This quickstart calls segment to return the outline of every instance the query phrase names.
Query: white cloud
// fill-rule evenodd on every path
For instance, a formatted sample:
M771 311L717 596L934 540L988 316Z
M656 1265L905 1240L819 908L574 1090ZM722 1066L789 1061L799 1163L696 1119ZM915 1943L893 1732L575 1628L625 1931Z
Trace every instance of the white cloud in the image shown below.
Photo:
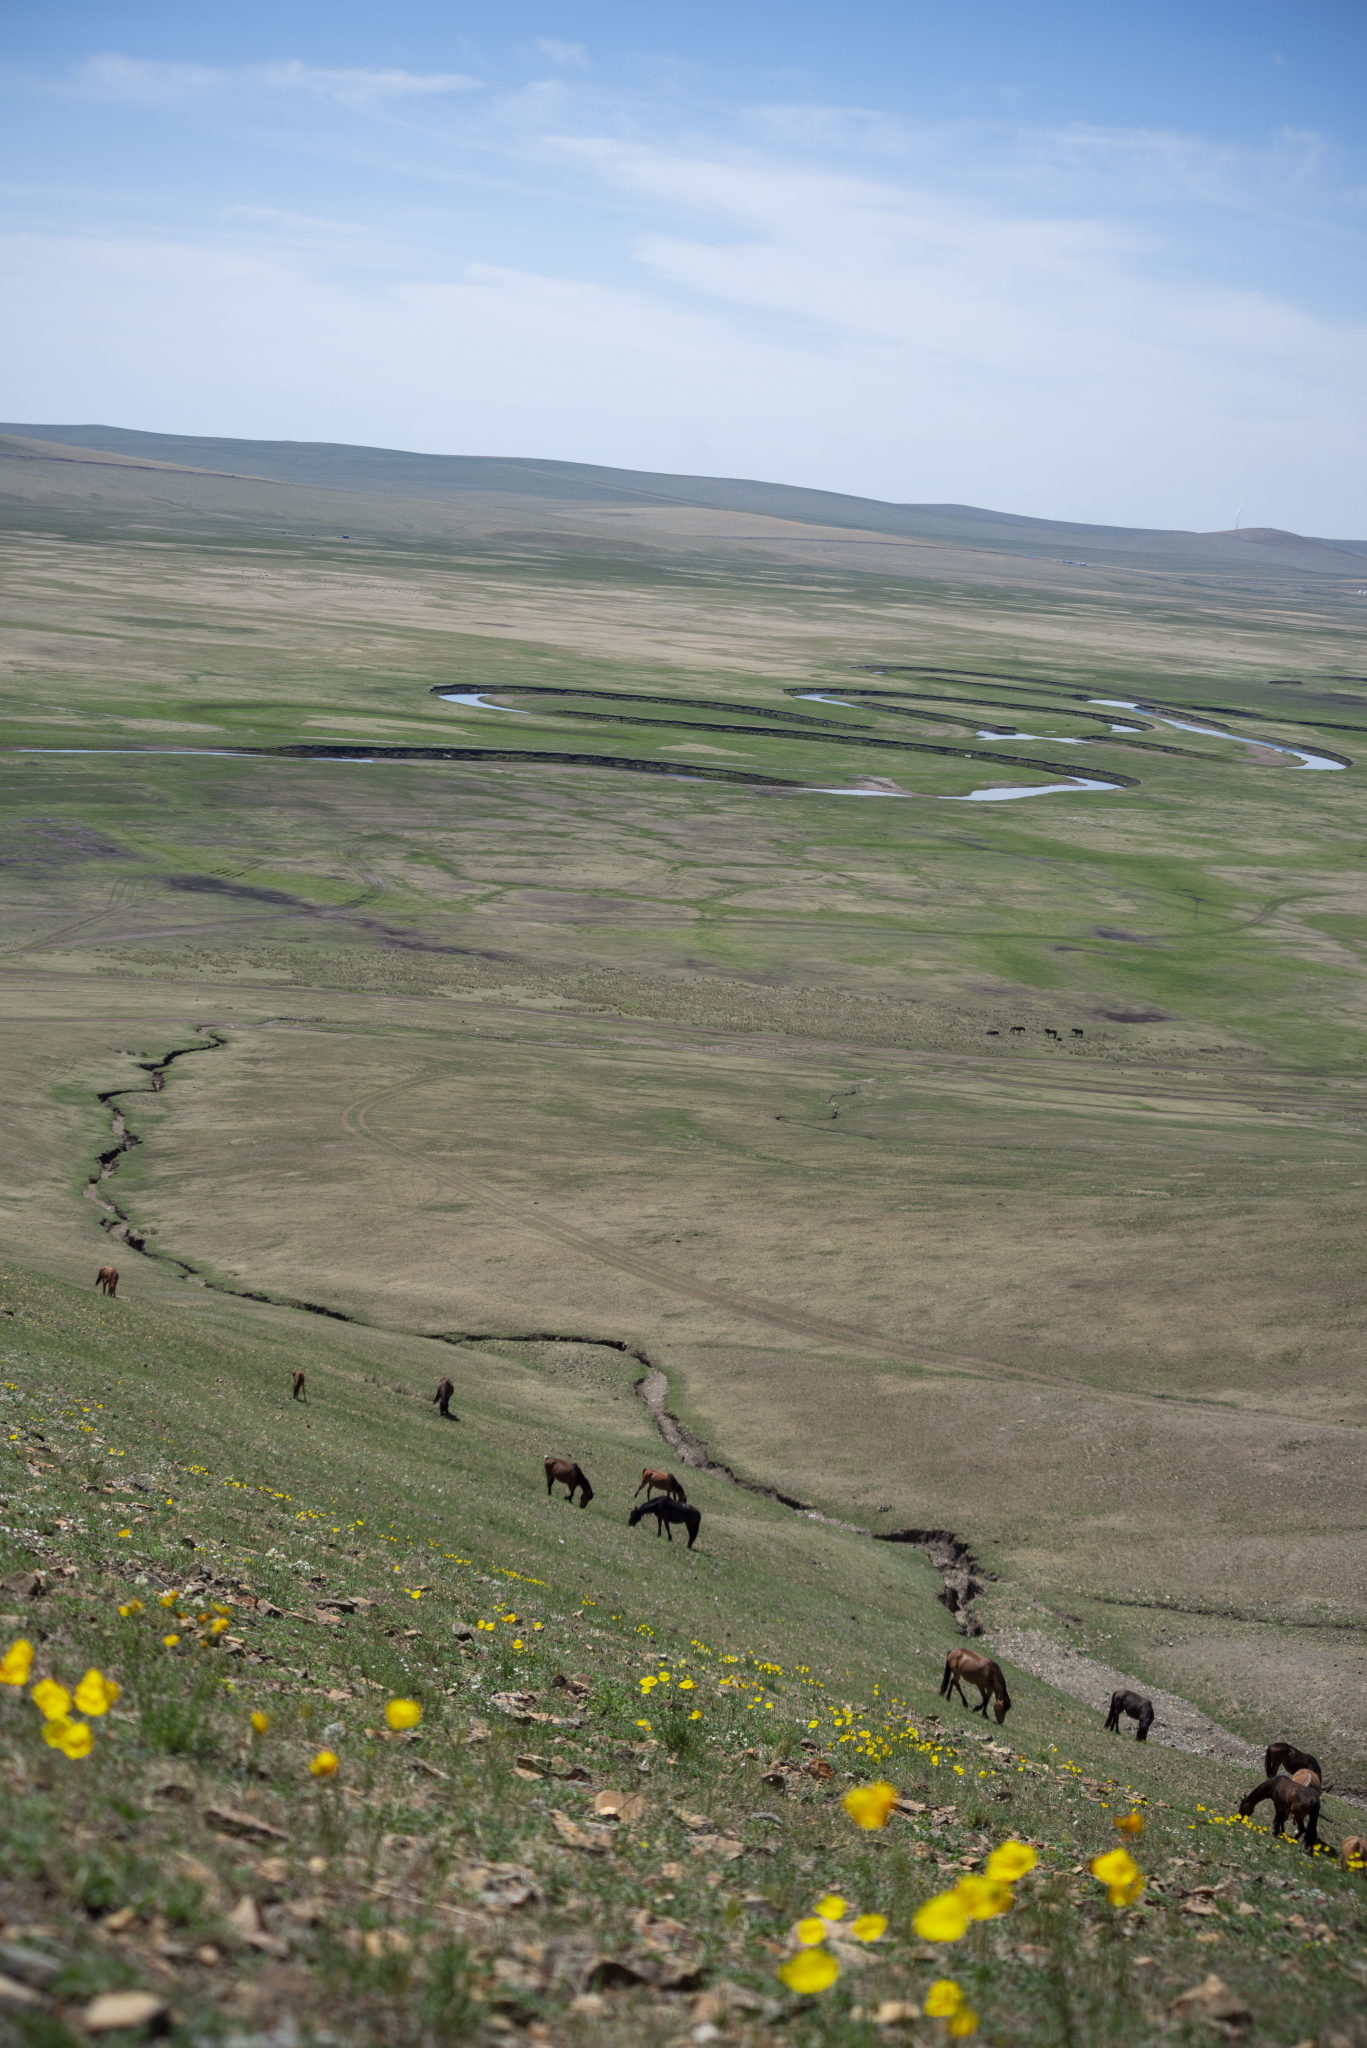
M80 97L147 106L166 106L211 93L236 97L260 95L261 90L299 92L356 110L387 100L419 98L477 89L480 81L459 73L415 73L394 69L332 69L308 65L298 60L230 69L132 59L113 53L90 58L74 75L70 89Z
M588 65L588 52L583 44L564 41L553 38L537 38L532 46L537 53L547 61L563 69L585 69Z
M224 74L206 66L132 59L113 53L93 56L74 73L70 89L80 97L117 103L167 105L210 91L216 87Z
M432 96L477 89L479 81L460 73L417 74L395 69L326 69L294 61L260 67L257 74L267 86L277 90L299 91L352 108L368 107L378 101Z

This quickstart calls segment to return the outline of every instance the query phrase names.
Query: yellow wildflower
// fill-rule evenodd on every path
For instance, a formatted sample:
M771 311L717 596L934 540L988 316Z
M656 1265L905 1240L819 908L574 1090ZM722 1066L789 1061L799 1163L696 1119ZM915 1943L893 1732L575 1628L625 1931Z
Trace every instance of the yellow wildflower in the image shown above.
M164 1635L162 1639L164 1645L168 1647L174 1647L180 1642L180 1634L172 1632Z
M964 1995L960 1986L954 1980L942 1979L930 1985L923 2010L927 2016L937 2018L951 2018L964 2004Z
M828 1894L817 1903L815 1910L824 1920L835 1922L841 1920L848 1909L848 1902L838 1895Z
M637 1719L635 1725L649 1732L652 1728L652 1724L646 1719Z
M828 1930L828 1923L821 1917L808 1917L797 1923L795 1930L796 1939L804 1946L814 1946L824 1940Z
M131 1539L132 1532L130 1528L119 1530L118 1535L119 1540Z
M61 1685L50 1679L43 1679L33 1687L30 1696L45 1720L51 1721L66 1717L73 1702L70 1693Z
M956 1890L937 1895L926 1902L912 1918L913 1931L922 1939L934 1942L953 1942L959 1940L967 1929L970 1917L966 1903Z
M990 1854L985 1867L985 1873L988 1878L999 1883L1014 1883L1034 1867L1038 1860L1037 1852L1028 1845L1014 1840L1007 1840Z
M885 1826L898 1796L896 1788L885 1782L881 1781L871 1785L854 1787L844 1795L843 1802L846 1811L857 1824L866 1829L880 1829Z
M163 1609L170 1609L176 1605L180 1597L179 1592L171 1591L160 1596L159 1603Z
M270 1727L270 1717L259 1710L254 1710L250 1718L250 1724L254 1733L259 1736L264 1735Z
M144 1611L143 1603L139 1599L135 1599L120 1605L118 1611L121 1618L127 1618Z
M990 1877L967 1874L958 1883L956 1890L963 1902L970 1919L977 1920L995 1917L1009 1910L1014 1902L1014 1894L1010 1885L994 1881Z
M1137 1836L1143 1832L1144 1822L1138 1811L1131 1811L1129 1814L1115 1818L1113 1824L1116 1829L1124 1834Z
M875 1913L860 1915L852 1922L848 1931L857 1940L870 1943L879 1940L887 1930L888 1923L885 1916Z
M1088 1867L1092 1874L1107 1887L1109 1903L1116 1907L1132 1904L1144 1888L1144 1878L1139 1868L1125 1848L1118 1848L1090 1860Z
M679 1681L679 1689L682 1690L696 1689L694 1681L686 1678Z
M688 1716L689 1721L694 1721L703 1718L702 1710L698 1709L694 1709Z
M75 1694L75 1705L82 1714L91 1717L99 1717L115 1704L122 1690L116 1682L108 1679L97 1669L92 1667L80 1681Z
M422 1708L418 1702L410 1699L396 1698L388 1702L385 1709L385 1717L390 1728L395 1731L402 1731L415 1727L421 1718Z
M948 2022L947 2031L953 2037L966 2038L976 2031L978 2024L978 2017L968 2006L962 2006Z
M61 1750L70 1758L77 1759L89 1753L93 1745L92 1731L86 1723L73 1721L66 1714L48 1719L43 1727L44 1738L48 1745Z
M323 1749L314 1756L309 1767L311 1772L316 1778L329 1777L337 1771L339 1760L333 1752Z
M0 1683L20 1688L26 1684L31 1670L34 1652L32 1644L26 1639L20 1638L13 1643L0 1661Z
M229 1620L225 1617L219 1616L210 1624L209 1633L211 1637L219 1637L229 1626Z
M814 1995L828 1988L838 1979L840 1971L838 1962L828 1950L809 1948L793 1957L778 1970L777 1974L789 1989L803 1995Z

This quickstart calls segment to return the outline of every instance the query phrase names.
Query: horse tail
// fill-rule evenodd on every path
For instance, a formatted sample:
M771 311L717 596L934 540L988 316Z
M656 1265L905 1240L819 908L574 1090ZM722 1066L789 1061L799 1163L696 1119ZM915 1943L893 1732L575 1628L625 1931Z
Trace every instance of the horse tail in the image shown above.
M941 1697L947 1697L953 1676L949 1656L947 1655L939 1691Z

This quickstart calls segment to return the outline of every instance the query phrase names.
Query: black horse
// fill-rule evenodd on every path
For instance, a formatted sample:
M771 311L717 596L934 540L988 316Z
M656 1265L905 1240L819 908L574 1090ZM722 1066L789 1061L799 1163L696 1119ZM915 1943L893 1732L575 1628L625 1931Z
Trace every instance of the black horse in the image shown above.
M1138 1722L1135 1738L1139 1742L1145 1742L1155 1717L1155 1712L1152 1701L1129 1690L1119 1690L1112 1694L1105 1726L1107 1731L1120 1733L1119 1722L1122 1714Z
M1317 1758L1286 1742L1278 1742L1269 1745L1265 1753L1264 1766L1267 1777L1272 1778L1282 1771L1293 1776L1300 1770L1311 1770L1322 1785L1324 1773Z
M662 1529L672 1544L672 1530L670 1524L679 1523L688 1529L688 1549L693 1549L700 1525L702 1513L695 1505L677 1502L666 1497L658 1497L647 1501L632 1509L629 1515L629 1526L635 1527L646 1514L654 1514L657 1521L657 1538Z

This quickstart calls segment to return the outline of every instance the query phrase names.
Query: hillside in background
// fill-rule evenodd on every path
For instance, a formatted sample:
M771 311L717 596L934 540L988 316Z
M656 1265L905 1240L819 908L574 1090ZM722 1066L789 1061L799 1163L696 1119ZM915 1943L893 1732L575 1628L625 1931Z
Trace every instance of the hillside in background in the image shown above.
M339 444L171 435L104 426L4 423L0 433L39 446L2 452L41 454L60 447L232 476L348 493L464 505L504 504L509 511L543 505L559 508L688 508L928 541L956 541L972 549L1027 557L1043 555L1108 566L1246 573L1271 564L1250 560L1250 542L1276 554L1276 567L1329 576L1362 573L1351 557L1367 555L1367 541L1323 540L1265 528L1207 535L1048 520L956 504L902 504L757 480L674 475L549 460L439 455Z

